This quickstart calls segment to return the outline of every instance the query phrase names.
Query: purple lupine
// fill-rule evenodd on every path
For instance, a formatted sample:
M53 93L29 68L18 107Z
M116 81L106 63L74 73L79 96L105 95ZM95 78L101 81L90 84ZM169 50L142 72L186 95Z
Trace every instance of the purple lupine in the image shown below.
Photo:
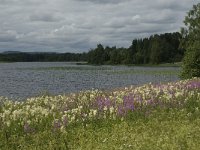
M119 105L117 111L117 115L121 117L125 116L125 114L126 114L124 110L123 105Z
M125 109L125 111L130 111L128 110L134 111L135 107L134 106L134 97L130 96L124 96L123 100L123 104Z
M112 105L112 103L110 99L108 98L98 97L96 101L97 108L101 111L103 111L104 107L110 108Z
M103 100L102 97L97 97L96 102L97 106L99 110L103 110L104 106L103 104Z
M193 81L191 82L186 86L190 89L199 88L200 88L200 82Z
M112 103L110 99L109 98L105 98L104 103L104 107L107 106L105 107L110 108L112 105Z
M148 99L150 100L146 100L148 106L153 106L154 104L154 103L153 99Z

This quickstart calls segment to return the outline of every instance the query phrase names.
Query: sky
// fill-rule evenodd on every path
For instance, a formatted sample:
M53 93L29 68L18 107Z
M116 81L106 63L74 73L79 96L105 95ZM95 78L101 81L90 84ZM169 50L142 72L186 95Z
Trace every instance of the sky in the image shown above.
M138 38L143 38L155 34L180 31L180 27L184 26L183 22L184 18L193 5L198 3L200 0L0 0L0 52L7 51L39 52L86 52L100 43L106 46L129 47L133 39Z

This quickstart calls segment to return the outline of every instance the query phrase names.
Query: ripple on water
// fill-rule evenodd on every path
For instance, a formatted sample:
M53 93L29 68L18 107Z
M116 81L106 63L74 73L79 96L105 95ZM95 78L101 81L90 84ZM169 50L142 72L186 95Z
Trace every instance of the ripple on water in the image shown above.
M50 62L32 62L28 63L23 62L21 63L0 63L0 95L14 99L25 99L25 98L39 95L43 93L60 94L68 93L73 92L95 88L104 89L108 89L126 86L133 85L139 85L144 84L150 82L154 83L174 81L179 80L178 75L180 68L176 67L138 67L116 66L99 66L77 65L74 63L58 62L54 63Z

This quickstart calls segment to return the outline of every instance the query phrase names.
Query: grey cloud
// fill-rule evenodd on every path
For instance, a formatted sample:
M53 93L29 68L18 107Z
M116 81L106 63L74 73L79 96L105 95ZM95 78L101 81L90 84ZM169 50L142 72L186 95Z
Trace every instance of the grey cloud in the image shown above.
M44 3L48 1L44 0L40 0L42 1L38 0L0 0L0 5L7 5L11 6L16 5L37 5L38 7L38 4Z
M16 40L16 32L14 31L7 31L5 32L0 32L0 42L11 42Z
M183 26L183 20L187 11L192 8L192 5L200 1L200 0L159 0L151 1L145 0L143 1L139 0L0 0L0 7L1 11L0 16L0 51L10 50L33 51L48 51L71 52L79 52L86 51L94 47L99 43L112 46L114 45L127 47L130 46L131 42L134 38L140 38L152 35L152 34L159 33L179 31L180 27Z
M57 16L52 15L54 14L44 13L38 13L30 15L30 17L29 17L31 21L36 21L51 22L56 22L60 20L61 20L61 18Z
M11 42L16 40L16 37L9 35L0 35L0 42Z
M165 1L167 0L155 0L155 2L150 4L151 5L155 8L158 9L167 9L175 11L187 11L190 7L191 9L192 4L193 4L196 2L192 0L185 0L179 1L169 0Z
M88 2L100 4L114 4L123 3L127 1L132 1L130 0L77 0L75 1Z

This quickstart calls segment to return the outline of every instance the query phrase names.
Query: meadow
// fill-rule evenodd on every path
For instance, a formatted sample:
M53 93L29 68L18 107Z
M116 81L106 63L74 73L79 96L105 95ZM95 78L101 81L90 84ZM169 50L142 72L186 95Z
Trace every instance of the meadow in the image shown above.
M194 79L183 80L175 82L163 83L155 84L151 83L140 86L131 86L110 91L92 90L84 91L65 95L51 96L46 95L30 98L24 101L13 101L4 97L0 97L0 149L4 150L11 149L75 149L138 149L146 150L151 149L189 149L194 150L199 149L200 145L200 78L192 78Z

